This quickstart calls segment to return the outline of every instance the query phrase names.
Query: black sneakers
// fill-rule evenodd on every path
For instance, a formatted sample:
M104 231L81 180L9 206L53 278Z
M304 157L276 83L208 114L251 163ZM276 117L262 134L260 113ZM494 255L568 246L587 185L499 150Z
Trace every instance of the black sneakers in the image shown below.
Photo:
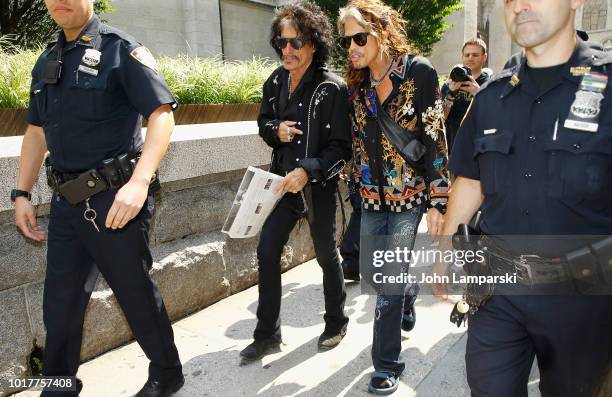
M242 357L242 364L257 360L268 354L271 350L279 347L281 343L278 339L271 338L266 339L256 340L253 342L240 352L240 356Z
M318 340L318 348L323 351L332 349L338 345L339 345L342 340L346 334L347 327L345 326L337 333L331 333L324 331L320 336Z

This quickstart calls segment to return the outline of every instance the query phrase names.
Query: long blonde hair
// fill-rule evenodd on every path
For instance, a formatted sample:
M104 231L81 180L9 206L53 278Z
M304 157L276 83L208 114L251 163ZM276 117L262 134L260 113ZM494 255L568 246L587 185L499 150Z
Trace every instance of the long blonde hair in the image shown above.
M379 43L379 49L381 56L385 56L393 58L406 54L416 54L417 52L413 46L408 41L405 30L406 21L402 17L396 10L379 0L350 0L345 7L341 8L339 12L338 23L338 31L340 35L344 35L344 24L348 18L352 18L363 28L373 36L377 38ZM365 79L367 72L367 68L361 69L355 69L349 59L347 67L347 74L346 78L349 88L353 90L357 89Z

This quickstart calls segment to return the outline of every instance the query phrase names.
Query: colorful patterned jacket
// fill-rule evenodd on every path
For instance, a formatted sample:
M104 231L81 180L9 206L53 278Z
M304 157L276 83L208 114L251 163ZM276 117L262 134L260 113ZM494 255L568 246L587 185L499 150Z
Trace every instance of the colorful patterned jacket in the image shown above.
M390 76L393 86L392 92L382 104L382 109L378 109L375 89L370 88L370 82L367 77L359 89L351 93L353 133L353 171L355 179L359 184L364 210L402 212L422 204L445 211L450 185L447 169L447 145L444 131L443 116L437 73L427 59L419 56L412 58L405 55L397 60ZM376 118L377 111L385 110L403 129L419 138L427 149L423 157L422 167L412 167L406 163L380 130ZM384 195L382 201L379 192L384 189Z

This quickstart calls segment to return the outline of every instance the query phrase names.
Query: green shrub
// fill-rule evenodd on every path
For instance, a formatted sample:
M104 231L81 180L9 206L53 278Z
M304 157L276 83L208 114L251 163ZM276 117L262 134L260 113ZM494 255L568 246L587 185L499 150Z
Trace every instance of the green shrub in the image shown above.
M162 57L158 60L161 73L165 76L167 82L180 104L254 103L261 100L263 82L279 64L266 59L254 58L249 61L223 62L220 57L210 58L195 58L181 55L174 57ZM31 80L31 70L42 49L34 50L22 50L12 49L7 51L0 48L0 108L27 108L29 100L29 92Z
M254 58L250 61L223 62L220 58L194 58L182 55L175 57L163 57L159 60L160 68L170 88L180 103L189 104L250 103L261 101L262 85L265 80L278 65L266 59Z
M33 50L17 51L13 54L1 49L0 50L0 107L9 108L27 108L29 101L29 92L31 80L31 70L39 54L42 50Z

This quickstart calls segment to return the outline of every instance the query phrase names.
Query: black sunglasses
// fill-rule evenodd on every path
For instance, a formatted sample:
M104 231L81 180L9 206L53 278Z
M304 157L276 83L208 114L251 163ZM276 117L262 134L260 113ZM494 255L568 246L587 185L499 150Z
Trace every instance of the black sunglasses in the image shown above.
M274 40L274 45L278 50L282 50L286 47L288 43L296 50L300 49L307 43L308 39L304 37L285 38L278 36Z
M339 42L342 47L346 49L349 49L351 45L351 41L354 41L358 46L362 47L366 45L367 43L369 32L361 32L355 34L351 36L344 36L340 37Z

